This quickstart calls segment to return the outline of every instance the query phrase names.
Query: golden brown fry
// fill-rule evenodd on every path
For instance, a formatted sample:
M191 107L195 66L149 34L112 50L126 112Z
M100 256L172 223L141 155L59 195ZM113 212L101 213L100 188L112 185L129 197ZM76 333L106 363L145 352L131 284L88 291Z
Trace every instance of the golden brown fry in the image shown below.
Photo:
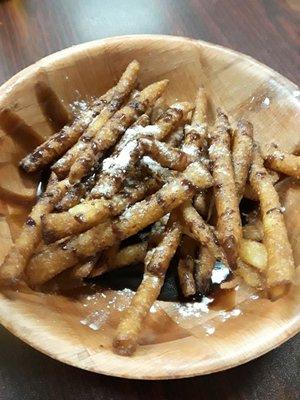
M103 151L111 147L130 125L141 115L145 112L147 108L153 104L157 98L161 96L169 81L165 80L150 85L143 90L138 97L131 101L125 106L115 113L113 117L109 120L101 130L96 133L85 149L82 156L75 160L70 170L69 179L71 183L78 182L93 166L98 160Z
M237 261L237 267L235 271L235 274L243 278L243 279L246 283L248 286L253 287L261 291L264 287L264 281L263 276L259 273L257 269L251 267L251 266L239 259Z
M149 125L145 122L144 124L138 123L133 124L124 134L120 141L116 146L116 151L119 151L130 141L142 138L143 137L147 137L158 140L162 140L166 139L169 134L185 119L188 112L192 109L192 105L186 101L182 103L176 103L166 110L156 122L154 125Z
M188 102L184 102L180 103L175 103L168 108L159 118L153 126L157 129L154 132L154 138L161 141L166 139L172 131L176 129L180 123L185 120L189 112L193 110L193 105Z
M295 268L291 246L288 239L286 228L278 195L273 185L272 181L263 164L263 160L257 145L254 149L254 158L250 173L250 182L253 189L257 192L259 197L262 220L264 232L264 242L268 255L267 280L266 282L270 298L274 300L284 294L288 289L293 280Z
M202 190L194 197L193 201L193 205L199 214L204 218L208 219L209 209L210 209L209 205L212 200L213 202L212 195L212 194L210 190Z
M66 126L43 143L21 161L20 166L27 172L34 172L41 169L61 156L75 144L82 134L92 121L94 117L100 113L103 109L112 99L115 94L115 86L102 96L96 100L88 110L82 112L71 124Z
M166 184L156 193L142 201L137 203L130 207L119 217L112 221L104 222L77 236L67 240L62 243L56 243L45 246L36 254L32 258L26 270L29 283L34 286L45 282L63 270L76 264L80 259L84 259L136 233L154 222L192 197L197 189L212 186L212 179L208 171L198 161L189 165L186 170L170 182Z
M237 195L239 200L243 197L245 186L247 180L250 167L252 160L253 138L253 127L251 123L245 120L239 120L237 127L233 134L232 159L235 179Z
M204 150L207 145L207 126L205 125L194 126L190 125L186 125L184 130L185 134L184 139L184 143L182 147L182 150L191 156L193 156L195 160L204 155Z
M55 210L60 212L65 211L79 204L82 199L86 198L87 195L91 190L95 184L97 178L98 172L96 167L91 175L85 178L80 182L70 187L62 198L55 206Z
M179 214L181 219L183 223L187 228L192 237L204 246L207 247L212 254L215 258L215 259L223 262L227 264L224 254L220 246L219 247L218 239L214 232L213 227L207 224L191 204L190 202L185 202L180 208Z
M121 150L126 145L131 141L139 139L144 137L147 138L147 137L158 140L163 140L177 127L179 123L183 121L188 113L192 108L191 104L187 102L181 103L176 103L166 110L156 122L155 125L148 125L147 121L140 121L143 123L134 123L124 134L120 141L116 146L116 152Z
M249 183L246 183L244 192L243 196L248 199L254 201L258 201L258 196L254 189L250 185ZM266 170L273 184L274 184L278 182L280 178L279 174L275 171L266 168Z
M202 247L200 251L199 259L195 263L195 279L197 290L200 294L205 294L210 290L212 272L215 264L216 259L207 247Z
M171 260L175 253L179 243L181 234L180 224L174 222L168 226L166 232L162 241L158 247L152 250L149 257L147 257L148 262L145 262L145 270L142 283L140 285L130 305L124 313L118 326L113 342L114 351L118 354L128 356L133 354L136 349L138 342L138 338L142 328L142 324L150 309L158 297L164 282L165 275Z
M206 124L207 122L208 103L207 98L207 94L204 88L203 87L199 87L195 102L195 110L193 114L192 120L192 124L193 126L197 126L199 124Z
M121 77L118 83L114 88L114 93L110 100L103 108L98 115L95 116L85 131L76 143L69 149L65 155L61 158L52 166L52 170L61 178L66 177L70 170L75 160L81 156L81 155L89 145L92 140L102 128L105 124L115 113L126 99L135 86L136 85L139 68L139 64L136 60L130 63Z
M278 148L277 144L273 144L266 152L264 155L265 161L267 165L274 170L282 173L289 176L295 177L296 179L300 179L300 156L288 153Z
M184 143L182 147L183 150L197 159L201 157L202 162L206 163L208 167L207 152L207 141L208 137L207 116L207 98L205 90L200 86L195 103L195 110L193 116L191 125L185 125L185 134ZM209 194L204 190L195 195L194 201L194 205L196 209L202 216L207 217L209 206Z
M141 147L144 155L146 154L159 163L161 166L170 168L171 169L179 171L183 171L193 160L193 158L180 149L173 148L166 144L157 140L150 139L146 138L142 138L138 141Z
M33 208L26 221L19 236L6 257L0 269L0 280L12 280L17 278L21 275L29 260L41 240L41 216L49 212L53 209L54 205L58 199L62 196L64 191L67 190L67 183L63 181L57 183L53 174L49 181L47 189Z
M246 263L256 268L260 271L265 271L267 267L267 252L265 247L262 243L251 240L246 239L242 239L240 244L239 255L241 260Z
M179 281L182 293L184 297L188 297L194 295L196 292L196 287L193 272L194 274L194 261L197 244L194 240L186 235L183 235L180 247L180 259L178 265L178 273Z
M239 245L242 235L241 222L238 199L236 191L230 148L230 126L227 117L219 109L217 112L217 124L216 128L211 135L211 144L209 148L209 156L212 163L212 170L214 181L214 186L215 202L217 214L217 227L221 244L227 256L230 266L234 267L238 256Z
M109 218L120 214L130 205L143 199L149 192L153 192L159 188L157 181L151 178L144 181L144 184L139 186L128 194L120 194L115 196L111 199L107 199L103 198L99 199L86 200L71 208L68 211L60 213L51 213L42 217L42 232L45 243L51 243L65 237L75 234L83 232L92 227Z
M114 269L117 269L144 261L147 252L148 244L146 241L127 246L123 248L114 254L114 256L103 262L101 257L97 266L91 271L90 277L96 277Z
M110 157L104 160L102 170L97 179L96 183L89 196L89 198L98 198L100 197L111 198L120 191L128 176L132 176L136 170L136 161L141 157L142 150L137 141L140 135L140 129L148 125L150 120L148 114L144 114L138 118L136 122L125 132L119 143L115 146L115 150Z

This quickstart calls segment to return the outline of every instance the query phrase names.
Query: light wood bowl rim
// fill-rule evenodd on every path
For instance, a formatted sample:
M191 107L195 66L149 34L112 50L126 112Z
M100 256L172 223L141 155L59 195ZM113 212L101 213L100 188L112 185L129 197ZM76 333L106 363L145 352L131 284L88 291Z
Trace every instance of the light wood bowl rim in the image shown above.
M284 331L278 329L278 334L273 336L271 341L266 339L265 346L258 352L254 345L247 355L243 354L239 357L228 357L222 361L219 366L214 366L209 368L204 371L200 367L192 368L188 373L186 370L165 374L153 373L152 370L148 376L144 371L141 375L137 372L128 374L118 370L111 372L100 366L96 369L89 367L84 367L66 357L52 354L46 351L41 345L30 340L27 335L23 333L22 326L15 323L14 327L9 317L0 319L1 324L14 335L33 348L52 358L68 365L105 375L133 379L156 380L175 379L205 375L229 369L248 362L255 359L279 346L297 334L300 330L300 314L286 325ZM106 44L112 44L129 39L133 39L137 41L150 40L181 41L190 43L192 42L200 47L205 47L246 60L258 69L272 74L282 86L294 86L296 91L299 87L293 82L279 73L252 57L243 53L227 48L223 46L197 39L186 37L170 35L150 34L134 34L117 36L90 41L69 47L51 54L41 59L35 63L25 68L16 74L0 86L0 103L9 91L13 90L14 87L37 72L41 67L45 66L54 61L61 61L73 54L75 54L83 50L100 47Z

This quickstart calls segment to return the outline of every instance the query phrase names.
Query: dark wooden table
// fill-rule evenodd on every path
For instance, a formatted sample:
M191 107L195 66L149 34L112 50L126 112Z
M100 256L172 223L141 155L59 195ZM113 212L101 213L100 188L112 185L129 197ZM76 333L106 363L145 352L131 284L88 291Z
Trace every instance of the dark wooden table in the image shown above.
M137 33L159 33L195 37L227 46L253 56L288 77L296 83L300 81L299 38L300 0L102 0L0 0L0 84L18 71L46 55L74 44L110 36ZM99 399L113 400L122 399L216 399L277 400L297 398L297 377L299 362L299 336L259 359L231 370L213 375L178 381L152 382L132 381L107 377L79 370L59 363L35 351L0 327L0 400Z

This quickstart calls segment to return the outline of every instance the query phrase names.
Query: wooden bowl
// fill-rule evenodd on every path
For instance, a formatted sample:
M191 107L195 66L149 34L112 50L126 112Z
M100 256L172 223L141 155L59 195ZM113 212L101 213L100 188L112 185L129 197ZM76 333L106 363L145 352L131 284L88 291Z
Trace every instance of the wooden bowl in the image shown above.
M134 58L141 62L141 85L165 78L170 79L166 100L193 100L198 86L204 83L214 102L224 108L234 120L243 115L254 123L256 139L263 144L274 139L286 150L293 150L299 141L299 90L294 84L271 69L244 55L215 45L185 38L149 35L111 38L75 46L47 57L17 74L0 88L0 109L9 108L30 126L25 129L21 120L9 134L1 130L0 153L1 235L0 254L1 262L19 231L30 206L37 180L26 177L18 171L17 164L36 138L32 138L31 126L42 140L52 133L36 99L35 92L36 82L47 82L65 105L103 93L114 83L129 62ZM121 312L127 305L132 294L129 290L95 292L87 290L71 296L52 295L24 290L15 291L2 289L0 295L0 323L28 344L46 354L65 363L95 372L127 378L150 379L178 378L206 374L226 369L246 362L274 348L296 334L300 326L299 303L300 292L297 283L287 296L273 303L243 288L236 291L234 304L230 293L230 300L211 307L206 302L184 305L177 303L157 301L142 333L139 347L134 357L126 358L115 355L111 349L111 339ZM296 264L300 264L300 185L290 179L280 187L290 239L293 247Z

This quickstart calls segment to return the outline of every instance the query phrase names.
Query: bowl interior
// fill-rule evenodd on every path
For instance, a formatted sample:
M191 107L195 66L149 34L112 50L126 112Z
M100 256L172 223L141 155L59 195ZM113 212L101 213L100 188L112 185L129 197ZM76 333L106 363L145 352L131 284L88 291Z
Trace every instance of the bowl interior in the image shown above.
M109 39L80 45L49 56L18 74L0 88L0 263L18 234L34 198L37 178L25 176L17 169L18 162L34 143L44 139L52 133L35 95L37 82L46 82L69 109L104 92L115 83L128 63L134 58L141 62L140 82L143 86L156 80L168 78L170 82L166 95L166 102L193 100L198 86L202 84L206 87L213 102L226 110L233 121L241 117L248 118L254 125L256 138L262 145L274 140L286 150L293 150L300 142L296 131L300 121L299 92L296 86L272 70L241 54L202 42L188 39L158 36L135 36ZM128 304L132 295L130 291L96 291L88 288L64 296L20 290L16 292L7 289L0 291L0 322L15 334L37 349L64 362L96 372L132 378L160 379L190 376L221 370L247 361L275 347L297 332L300 324L299 311L299 288L296 284L285 298L273 303L242 287L227 296L220 304L212 304L206 299L198 304L183 304L157 301L145 326L136 355L131 358L123 358L111 352L111 339L121 313ZM286 209L285 216L296 262L300 264L300 185L288 178L281 186L280 193ZM17 119L7 121L10 110Z

